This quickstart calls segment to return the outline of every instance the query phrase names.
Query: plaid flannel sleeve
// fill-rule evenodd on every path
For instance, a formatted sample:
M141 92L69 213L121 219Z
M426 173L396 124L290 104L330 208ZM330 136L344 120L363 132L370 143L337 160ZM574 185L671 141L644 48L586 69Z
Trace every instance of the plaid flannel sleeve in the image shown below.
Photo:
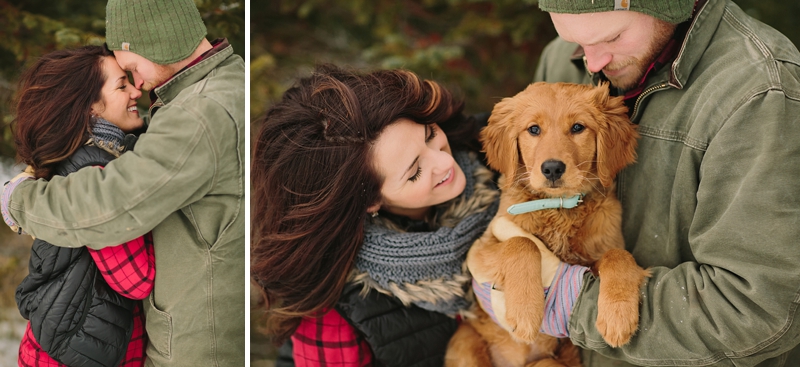
M153 289L155 274L155 261L152 234L148 233L122 245L106 247L100 250L88 249L104 278L111 287L125 297L133 299L145 299Z
M292 338L294 363L298 367L334 366L339 367L357 367L372 366L372 353L365 339L334 310L322 311L322 316L315 318L304 318Z

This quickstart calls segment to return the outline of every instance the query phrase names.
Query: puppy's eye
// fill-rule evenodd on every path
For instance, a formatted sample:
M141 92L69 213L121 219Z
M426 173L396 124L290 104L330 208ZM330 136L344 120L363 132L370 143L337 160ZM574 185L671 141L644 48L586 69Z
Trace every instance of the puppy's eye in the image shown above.
M537 136L541 134L540 127L537 125L533 125L527 129L530 134L534 136Z
M582 132L585 128L585 126L579 123L575 123L571 128L571 132L575 134L578 133Z

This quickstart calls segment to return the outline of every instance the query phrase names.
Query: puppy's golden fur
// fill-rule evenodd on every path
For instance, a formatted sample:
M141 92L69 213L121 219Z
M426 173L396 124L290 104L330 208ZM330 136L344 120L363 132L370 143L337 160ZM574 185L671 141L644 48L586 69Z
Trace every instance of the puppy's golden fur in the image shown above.
M489 165L503 174L500 216L509 216L514 223L541 239L554 254L564 262L589 266L601 278L596 326L608 344L615 347L627 343L638 327L639 287L648 273L637 265L631 255L625 251L621 228L621 206L615 195L614 178L621 169L634 162L637 133L628 118L621 98L610 98L606 84L599 87L561 83L555 84L535 83L513 97L504 99L496 105L481 136ZM544 307L544 295L541 280L541 254L533 241L519 236L500 243L488 230L473 246L468 254L467 265L475 278L492 282L505 299L505 324L510 332L493 322L479 306L475 306L475 315L463 323L450 342L446 362L447 366L569 366L580 365L578 350L567 339L561 340L539 333ZM584 193L583 203L572 209L548 209L512 216L504 211L509 205L544 198L569 197ZM553 173L553 162L560 162L563 168Z

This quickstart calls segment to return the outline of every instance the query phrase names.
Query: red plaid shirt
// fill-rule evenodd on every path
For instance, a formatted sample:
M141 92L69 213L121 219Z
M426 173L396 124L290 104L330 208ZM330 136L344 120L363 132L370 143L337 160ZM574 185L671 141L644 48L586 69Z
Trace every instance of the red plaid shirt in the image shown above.
M358 367L371 366L373 358L371 350L365 339L357 333L355 329L345 321L339 313L333 310L327 310L318 318L304 318L292 337L293 345L293 356L296 367L315 367L319 366L338 367Z
M155 262L152 235L148 233L143 236L118 246L107 247L100 250L88 249L97 265L98 269L112 289L124 296L133 299L144 299L149 295L153 288L155 273ZM133 332L125 355L119 367L140 367L144 365L147 339L144 327L144 316L140 303L134 308L133 323ZM19 367L68 367L50 357L41 347L34 337L29 322L19 348L18 363Z

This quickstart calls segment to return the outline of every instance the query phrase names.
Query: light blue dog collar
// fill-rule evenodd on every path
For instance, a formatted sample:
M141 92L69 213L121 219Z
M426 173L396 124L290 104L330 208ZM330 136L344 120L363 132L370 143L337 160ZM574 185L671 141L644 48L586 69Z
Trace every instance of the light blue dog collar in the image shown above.
M562 197L556 198L540 199L512 205L507 210L508 213L514 215L521 214L546 209L564 208L569 209L574 208L582 202L583 194L579 194L572 197L566 198Z

